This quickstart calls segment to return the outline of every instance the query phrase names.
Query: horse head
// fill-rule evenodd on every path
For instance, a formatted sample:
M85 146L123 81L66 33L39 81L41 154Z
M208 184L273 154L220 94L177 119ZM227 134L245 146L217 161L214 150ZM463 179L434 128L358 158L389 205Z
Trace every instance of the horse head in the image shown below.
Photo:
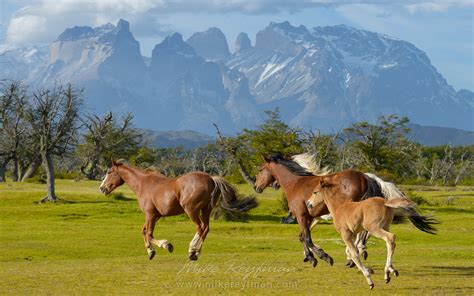
M258 169L259 171L256 177L256 179L254 189L257 193L262 193L263 191L266 187L270 186L276 190L279 189L280 185L279 185L269 167L270 162L272 161L272 157L267 157L263 156L264 164L260 165Z
M125 182L118 172L118 168L123 165L121 162L112 161L112 165L107 171L107 173L102 182L99 188L100 192L106 195L110 194L114 189L120 186Z
M309 209L313 208L313 207L316 202L316 200L319 200L318 195L326 188L330 188L335 186L337 185L333 183L326 177L322 177L319 181L317 185L313 190L312 196L306 201L306 205Z

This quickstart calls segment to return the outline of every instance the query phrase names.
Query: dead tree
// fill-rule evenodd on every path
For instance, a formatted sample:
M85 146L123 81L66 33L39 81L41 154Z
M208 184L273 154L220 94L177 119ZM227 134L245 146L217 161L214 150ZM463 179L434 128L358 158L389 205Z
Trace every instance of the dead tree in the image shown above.
M238 156L239 145L238 141L233 141L223 136L220 131L216 123L214 123L218 136L217 144L230 156L233 162L237 164L240 173L245 181L253 187L255 186L255 177L251 177L249 173L242 160Z
M33 94L31 106L28 111L27 119L35 135L34 139L38 146L41 157L47 177L47 195L40 202L52 201L56 202L58 198L55 191L55 182L53 156L61 156L71 152L77 140L76 135L77 135L79 118L79 109L82 103L79 91L73 89L69 83L66 87L60 86L56 86L50 90L46 89L41 90Z
M0 153L2 160L0 171L0 179L4 180L4 174L8 163L13 161L13 166L12 177L13 181L20 181L29 162L28 159L30 154L28 148L32 146L31 137L32 130L26 121L26 111L28 104L28 99L26 93L26 87L20 82L14 81L5 85L0 95Z
M100 174L104 173L107 166L111 158L127 158L139 147L142 141L143 134L132 126L133 116L130 112L122 118L121 122L117 122L116 118L111 111L102 117L95 115L89 115L85 116L83 123L87 131L84 137L84 143L80 145L79 152L83 161L80 170L89 180L96 180Z

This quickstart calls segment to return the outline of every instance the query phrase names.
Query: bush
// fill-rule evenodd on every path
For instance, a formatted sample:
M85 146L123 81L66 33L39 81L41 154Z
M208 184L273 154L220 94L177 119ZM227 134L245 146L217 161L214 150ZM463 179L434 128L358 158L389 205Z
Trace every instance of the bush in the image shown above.
M46 179L43 178L39 176L34 176L34 177L26 179L24 182L30 183L41 184L45 184L47 183Z
M414 202L418 205L430 205L428 201L424 198L421 196L417 195L411 190L410 189L407 193L407 196Z
M71 180L72 179L76 180L76 179L80 178L79 173L74 171L72 172L56 172L55 174L55 178L60 179L67 179Z
M282 209L286 212L290 211L289 210L287 198L284 192L281 192L280 198L278 200L279 203L281 208Z
M218 208L214 208L212 214L211 214L214 220L232 221L236 221L245 222L248 220L249 216L247 212L235 212L226 210L220 207L216 207Z

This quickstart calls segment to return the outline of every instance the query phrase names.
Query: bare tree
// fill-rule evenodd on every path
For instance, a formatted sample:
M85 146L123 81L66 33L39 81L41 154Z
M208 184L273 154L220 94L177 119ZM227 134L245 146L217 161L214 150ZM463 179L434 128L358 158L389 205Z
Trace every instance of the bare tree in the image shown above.
M29 108L27 118L34 132L34 139L38 144L39 150L47 176L47 196L43 198L40 202L51 201L56 202L58 199L55 192L55 180L54 173L53 156L60 156L70 152L77 140L77 136L79 117L79 109L82 102L79 91L73 89L69 83L66 87L60 86L55 86L52 90L43 89L33 94L32 106Z
M84 137L84 143L79 146L78 151L83 161L81 167L81 171L89 180L95 180L102 174L112 158L127 158L134 154L141 145L143 134L132 126L133 116L131 113L126 114L119 123L113 113L109 112L102 117L95 115L86 115L84 122L87 131Z
M0 165L0 179L5 181L5 170L8 163L13 162L13 168L12 177L14 181L19 181L22 177L26 167L29 163L29 159L31 154L29 149L32 145L31 136L31 127L27 124L25 116L28 104L28 99L26 93L26 88L20 81L14 81L5 85L0 95L0 154L2 158Z
M214 123L217 132L218 138L217 142L220 147L231 157L233 162L237 164L240 173L246 182L253 187L255 186L255 177L251 177L251 176L243 162L243 161L239 155L239 149L241 149L242 143L236 138L227 138L222 135L216 123Z

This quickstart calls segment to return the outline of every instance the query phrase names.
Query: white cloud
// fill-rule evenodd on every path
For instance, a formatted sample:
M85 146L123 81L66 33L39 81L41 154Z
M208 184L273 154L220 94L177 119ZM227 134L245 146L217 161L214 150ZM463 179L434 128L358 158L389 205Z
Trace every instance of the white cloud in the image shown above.
M261 14L294 13L309 7L323 6L338 9L343 7L345 11L351 10L358 11L358 7L374 7L381 11L381 15L389 16L392 12L386 12L385 7L394 6L402 7L412 13L420 11L440 11L455 7L472 6L472 0L438 1L422 1L406 0L390 2L383 0L269 0L45 0L33 1L22 0L23 8L17 11L11 16L7 29L7 43L18 44L49 42L55 39L65 28L77 25L97 26L109 22L115 23L120 17L130 21L133 32L136 36L152 38L158 36L162 36L174 29L170 26L164 26L162 20L174 13L208 14L219 13L230 13L234 12L251 15ZM361 17L365 14L362 11Z
M474 2L471 0L459 0L455 1L422 1L415 3L408 4L405 6L408 11L413 14L419 12L443 12L453 8L470 8L474 7Z

